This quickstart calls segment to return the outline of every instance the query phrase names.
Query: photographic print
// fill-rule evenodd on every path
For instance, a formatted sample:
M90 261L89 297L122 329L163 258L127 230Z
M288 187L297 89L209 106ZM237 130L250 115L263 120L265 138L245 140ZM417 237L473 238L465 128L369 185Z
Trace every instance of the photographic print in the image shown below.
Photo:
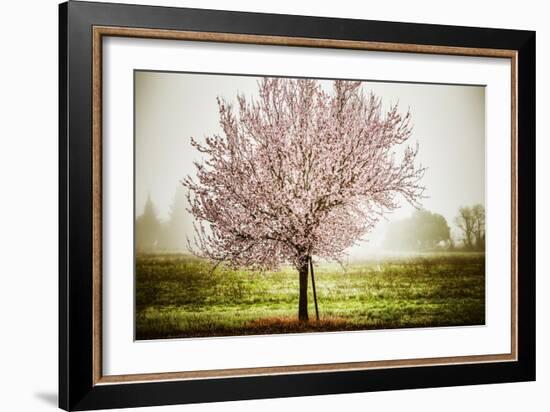
M485 325L485 86L477 85L430 84L365 80L300 78L134 70L134 174L135 338L139 340L411 328L457 327Z

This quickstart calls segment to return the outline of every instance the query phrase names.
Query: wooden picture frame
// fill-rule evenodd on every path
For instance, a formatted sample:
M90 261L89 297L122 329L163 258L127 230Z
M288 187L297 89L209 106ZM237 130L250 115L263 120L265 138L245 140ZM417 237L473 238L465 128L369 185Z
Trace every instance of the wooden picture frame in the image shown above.
M60 4L59 45L60 128L59 159L60 215L59 283L59 406L66 410L80 410L311 395L535 380L535 32L523 31L279 15L82 2L71 2ZM102 41L107 36L119 37L359 50L501 58L511 60L511 102L509 123L511 131L511 177L512 192L510 224L512 228L511 261L511 353L502 354L265 367L120 375L102 375L102 181L106 178L102 173Z

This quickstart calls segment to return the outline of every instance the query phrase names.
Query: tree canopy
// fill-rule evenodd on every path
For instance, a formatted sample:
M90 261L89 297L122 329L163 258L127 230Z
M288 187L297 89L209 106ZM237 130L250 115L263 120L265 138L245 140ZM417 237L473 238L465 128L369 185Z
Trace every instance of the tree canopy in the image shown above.
M208 137L204 143L192 140L193 146L204 154L206 161L196 164L196 178L188 177L182 182L189 191L190 211L196 219L196 253L216 261L227 261L235 265L273 268L284 262L290 262L300 269L309 255L338 260L349 247L372 229L383 214L398 207L398 196L417 206L424 188L419 184L425 170L414 165L418 147L404 146L402 157L396 157L395 148L411 138L410 112L402 114L394 104L383 114L381 100L372 93L364 94L359 81L334 81L332 94L324 90L318 81L309 79L265 78L259 82L259 97L247 99L242 95L238 95L236 108L223 99L218 99L220 122L223 134Z

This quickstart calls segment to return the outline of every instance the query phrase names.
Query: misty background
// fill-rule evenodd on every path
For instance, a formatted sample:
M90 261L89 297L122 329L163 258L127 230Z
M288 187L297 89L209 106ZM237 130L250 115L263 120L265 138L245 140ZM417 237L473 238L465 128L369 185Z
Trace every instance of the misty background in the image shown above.
M424 212L419 212L402 199L400 208L388 214L366 238L348 251L351 258L361 258L374 253L407 248L412 242L425 248L465 246L480 249L480 232L467 234L463 228L475 225L473 212L483 210L483 245L484 240L485 168L485 88L481 86L466 86L377 82L365 81L362 87L381 97L385 108L398 101L401 112L411 111L414 128L409 144L419 143L417 162L427 168L423 181L427 198L422 201ZM200 155L190 144L190 136L202 141L206 136L222 133L219 125L217 96L233 102L238 92L250 97L257 97L257 83L261 77L135 71L135 188L136 246L143 249L186 251L186 237L193 238L192 219L186 210L186 193L179 181L186 176L196 174L193 162L201 159ZM329 91L332 87L332 81L322 80L321 85ZM420 240L418 228L423 228L426 241ZM410 239L410 233L417 233L416 238Z

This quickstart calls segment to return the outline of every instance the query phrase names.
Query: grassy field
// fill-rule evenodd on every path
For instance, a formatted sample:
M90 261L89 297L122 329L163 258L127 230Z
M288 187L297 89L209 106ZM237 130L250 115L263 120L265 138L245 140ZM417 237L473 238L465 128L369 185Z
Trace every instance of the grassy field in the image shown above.
M344 270L337 264L320 264L315 269L315 273L320 316L320 321L316 322L310 283L309 308L310 322L304 324L297 321L298 299L298 273L290 267L277 272L259 273L218 269L212 274L207 263L191 256L171 254L138 255L136 265L136 339L143 339L327 331L470 325L485 324L485 255L476 253L449 253L394 257L348 264Z

